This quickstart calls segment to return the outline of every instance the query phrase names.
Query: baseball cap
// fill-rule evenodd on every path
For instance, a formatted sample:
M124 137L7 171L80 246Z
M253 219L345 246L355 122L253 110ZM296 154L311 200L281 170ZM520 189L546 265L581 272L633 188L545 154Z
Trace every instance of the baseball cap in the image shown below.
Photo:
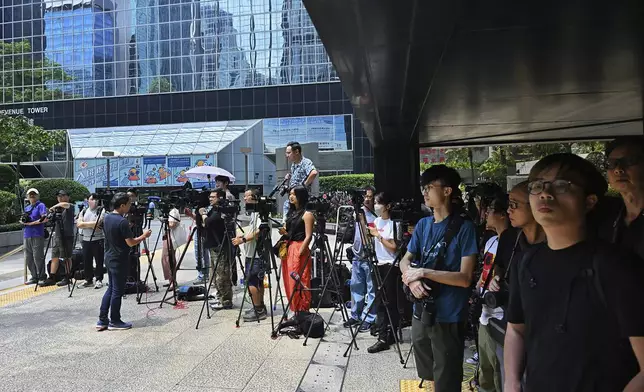
M57 196L66 196L69 194L64 190L59 190L56 195Z
M31 193L36 193L34 194L39 195L39 191L35 188L31 188L27 190L25 194L28 195Z

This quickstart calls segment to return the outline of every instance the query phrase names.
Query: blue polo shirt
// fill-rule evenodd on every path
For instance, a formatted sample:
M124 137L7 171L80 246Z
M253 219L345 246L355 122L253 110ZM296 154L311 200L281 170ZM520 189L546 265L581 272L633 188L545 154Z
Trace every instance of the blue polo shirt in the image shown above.
M414 229L407 251L415 255L415 259L419 260L423 268L433 268L447 229L449 222L452 218L450 217L438 223L434 222L434 216L422 218ZM436 300L436 322L451 323L466 321L467 317L467 305L470 293L469 288L441 285L439 294ZM476 229L473 222L465 219L457 235L453 238L446 251L442 270L456 272L461 271L461 258L478 254L476 235Z
M43 216L47 215L47 209L44 203L38 200L37 204L33 205L30 204L25 207L24 212L30 214L30 218L31 222L39 220ZM44 237L44 224L41 223L36 225L24 226L24 238L31 238Z

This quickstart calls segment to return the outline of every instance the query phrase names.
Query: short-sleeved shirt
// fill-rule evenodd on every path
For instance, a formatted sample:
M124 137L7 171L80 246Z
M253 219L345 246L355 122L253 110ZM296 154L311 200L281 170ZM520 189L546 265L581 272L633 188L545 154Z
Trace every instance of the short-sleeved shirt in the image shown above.
M25 207L24 212L30 214L30 221L36 221L47 215L47 208L43 202L38 201L34 206L30 204ZM44 224L40 224L27 226L24 227L24 238L44 237Z
M524 337L527 360L526 391L579 392L621 391L633 376L637 373L639 368L627 338L635 336L644 336L644 298L641 294L640 285L644 278L640 262L602 241L584 241L562 250L552 250L545 244L535 245L536 249L525 254L518 264L510 271L516 278L510 285L510 301L507 314L508 323L525 324L526 331ZM598 276L606 303L601 301L596 278ZM598 270L594 270L592 258L597 258Z
M293 163L290 168L291 174L289 181L289 188L292 188L298 185L303 185L305 180L308 176L315 168L311 160L303 156L299 163Z
M243 233L241 231L237 233L245 235L258 231L261 222L260 218L259 213L253 211L250 215L250 221L248 227L244 228ZM243 245L245 257L251 258L256 256L255 251L257 242L257 238L252 240L247 240Z
M389 219L384 219L379 217L374 220L374 225L377 230L384 240L390 240L394 238L394 222ZM392 264L395 258L395 253L386 248L384 244L380 240L376 239L375 242L375 251L377 260L379 264Z
M423 268L433 268L449 223L452 217L447 218L438 223L434 222L434 217L425 217L419 221L415 227L407 250L416 256ZM439 294L436 300L436 322L451 323L466 321L467 317L467 304L471 290L467 288L445 285L441 285ZM460 229L447 248L444 261L443 271L459 272L461 268L461 258L478 254L475 225L470 220L465 220Z
M127 219L118 214L113 213L109 213L105 215L103 227L105 238L104 247L105 263L107 267L114 269L121 269L128 268L130 248L125 240L128 238L134 238Z
M596 223L595 228L596 232L601 239L616 244L625 249L633 252L644 260L644 210L627 226L624 220L626 212L624 203L621 198L609 197L604 197L600 202L593 212L593 217Z
M86 228L80 229L83 241L98 241L104 239L104 234L102 230L98 224L96 227ZM102 219L104 216L104 211L102 211L100 207L93 210L88 208L89 209L84 209L78 218L82 222L94 222L98 219L99 211Z
M71 203L69 208L62 208L61 222L57 222L55 228L55 232L58 237L68 237L66 238L74 237L75 234L74 229L74 222L75 206Z
M486 243L483 252L483 263L481 277L482 287L487 281L487 286L480 288L479 293L482 297L487 290L492 279L499 274L500 268L498 271L495 266L496 262L496 257L499 241L499 236L492 236ZM504 312L502 307L491 308L484 304L482 306L482 312L480 318L480 323L483 325L488 325L489 319L494 318L501 320L503 320Z

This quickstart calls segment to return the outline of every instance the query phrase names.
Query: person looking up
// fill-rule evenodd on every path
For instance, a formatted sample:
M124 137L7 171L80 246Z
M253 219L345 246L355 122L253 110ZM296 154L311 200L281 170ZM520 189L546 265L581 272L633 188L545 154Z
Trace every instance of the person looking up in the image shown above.
M305 187L309 195L311 195L311 187L318 175L318 172L310 159L307 158L302 155L302 148L299 142L289 142L286 147L285 154L288 162L291 164L290 171L286 176L289 190L301 185ZM288 214L289 200L288 197L283 204L283 214L285 218Z

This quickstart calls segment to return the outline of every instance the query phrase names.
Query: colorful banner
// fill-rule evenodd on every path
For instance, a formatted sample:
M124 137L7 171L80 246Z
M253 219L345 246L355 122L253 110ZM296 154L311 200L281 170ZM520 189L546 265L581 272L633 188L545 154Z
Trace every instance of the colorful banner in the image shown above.
M192 160L192 167L207 166L216 166L216 160L214 154L203 154L201 155L195 155L191 156ZM208 187L211 185L206 181L202 181L194 179L190 180L194 188L199 188L204 186ZM214 188L214 178L212 178L212 185Z
M143 183L142 186L164 186L168 184L168 179L171 175L166 166L166 156L161 156L157 157L143 157L143 172L142 179Z
M138 157L134 158L127 157L129 158L118 158L119 168L119 187L140 187L142 183L141 162L141 158Z
M189 179L185 176L185 172L189 170L192 167L191 162L191 156L173 156L167 158L167 167L171 174L168 185L177 186L183 186Z
M107 186L107 159L82 159L74 161L74 179L78 182L87 187L91 192L95 191L97 186L103 187ZM118 160L113 158L110 162L110 186L114 187L118 187Z

